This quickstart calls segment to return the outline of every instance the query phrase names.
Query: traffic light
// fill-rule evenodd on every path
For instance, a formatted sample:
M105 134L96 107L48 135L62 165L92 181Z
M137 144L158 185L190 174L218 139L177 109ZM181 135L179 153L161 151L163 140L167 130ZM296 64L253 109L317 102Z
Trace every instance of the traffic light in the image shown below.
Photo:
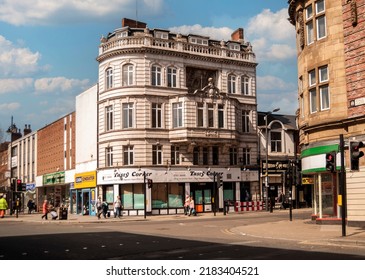
M16 180L13 178L11 181L11 189L13 192L16 191Z
M217 175L217 186L218 188L222 188L223 186L223 179L222 175Z
M16 186L15 190L18 192L21 191L22 187L22 180L21 179L17 179L16 182Z
M148 188L152 188L153 184L153 180L152 179L148 179Z
M351 166L351 170L359 170L359 160L363 155L364 157L364 152L360 151L360 147L361 149L364 145L363 142L359 141L353 141L355 142L350 142L350 156Z
M336 170L336 152L330 152L332 153L327 153L326 156L326 170L330 171L331 172L335 172Z

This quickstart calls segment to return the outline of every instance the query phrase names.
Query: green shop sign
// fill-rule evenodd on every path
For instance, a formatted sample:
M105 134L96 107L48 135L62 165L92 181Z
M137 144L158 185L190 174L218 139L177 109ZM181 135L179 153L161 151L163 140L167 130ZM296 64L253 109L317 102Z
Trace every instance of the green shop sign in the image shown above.
M44 175L43 178L43 185L49 185L65 183L65 172L63 171L59 172L57 172Z

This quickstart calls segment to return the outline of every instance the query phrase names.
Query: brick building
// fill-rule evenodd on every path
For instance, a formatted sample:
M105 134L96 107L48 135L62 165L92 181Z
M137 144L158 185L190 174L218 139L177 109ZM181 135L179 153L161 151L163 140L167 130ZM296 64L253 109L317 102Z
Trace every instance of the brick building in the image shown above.
M37 175L36 179L37 193L37 204L41 206L44 199L49 200L55 207L59 207L63 203L69 204L70 194L70 188L74 185L75 165L75 111L65 116L42 128L37 131L37 148L38 152L37 156Z

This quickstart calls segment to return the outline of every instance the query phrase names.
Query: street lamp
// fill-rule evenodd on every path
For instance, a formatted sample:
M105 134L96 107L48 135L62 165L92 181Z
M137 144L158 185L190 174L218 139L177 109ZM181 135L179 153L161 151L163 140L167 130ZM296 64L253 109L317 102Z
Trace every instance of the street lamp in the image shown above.
M265 210L268 211L268 187L269 189L268 180L268 116L274 112L276 112L280 110L280 108L275 108L272 112L270 111L265 114L265 121L266 145L266 152L265 169L266 169L265 174L265 192L266 196L265 199Z

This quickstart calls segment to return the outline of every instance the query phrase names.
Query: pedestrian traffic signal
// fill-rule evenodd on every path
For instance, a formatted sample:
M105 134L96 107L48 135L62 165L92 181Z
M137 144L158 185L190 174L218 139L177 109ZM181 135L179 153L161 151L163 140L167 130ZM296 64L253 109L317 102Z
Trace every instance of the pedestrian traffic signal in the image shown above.
M16 191L21 191L22 187L22 180L21 179L17 179L16 182Z
M359 159L364 156L364 152L359 150L364 146L363 142L359 141L353 141L355 142L350 142L350 156L351 170L359 170Z
M330 152L332 153L327 153L326 156L326 170L330 171L331 172L335 172L336 170L336 152Z
M152 179L148 179L148 188L152 188L153 184L153 180Z

